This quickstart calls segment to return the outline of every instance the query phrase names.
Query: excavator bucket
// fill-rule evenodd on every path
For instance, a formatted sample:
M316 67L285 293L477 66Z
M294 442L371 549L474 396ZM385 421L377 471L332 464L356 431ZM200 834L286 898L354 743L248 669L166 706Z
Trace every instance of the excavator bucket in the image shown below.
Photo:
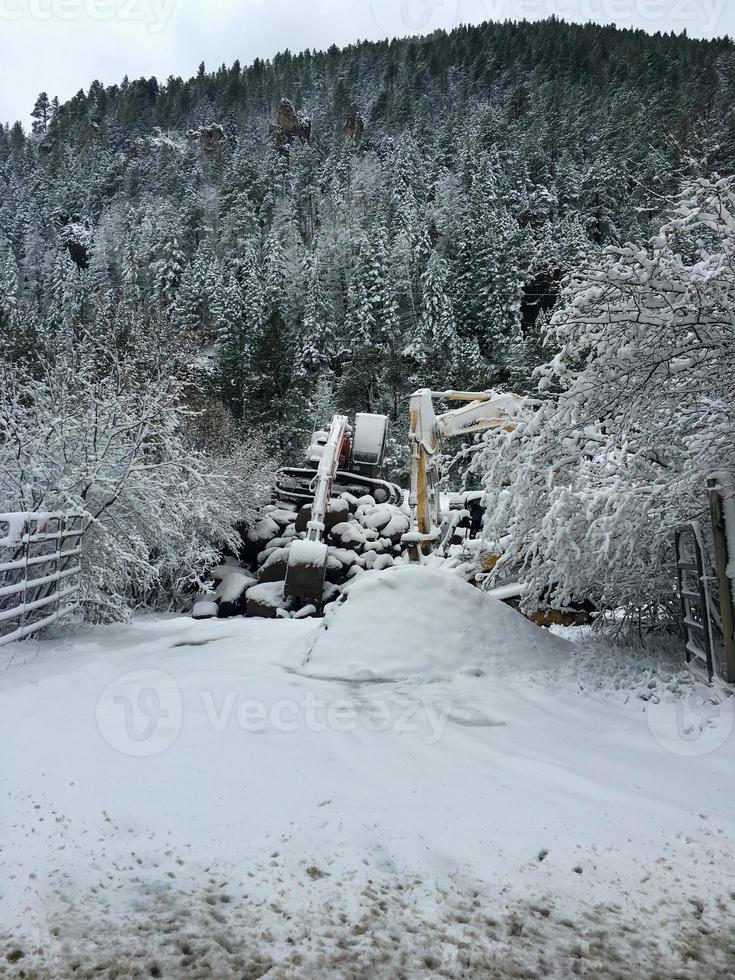
M308 539L295 541L291 544L284 588L284 596L313 603L318 609L321 605L327 567L328 549L325 543Z

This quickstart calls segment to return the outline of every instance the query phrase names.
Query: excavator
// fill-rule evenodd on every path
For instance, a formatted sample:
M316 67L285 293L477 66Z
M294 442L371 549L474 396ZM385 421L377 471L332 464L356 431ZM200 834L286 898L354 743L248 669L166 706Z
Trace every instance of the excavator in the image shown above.
M445 554L457 525L458 511L442 511L439 489L438 449L445 438L491 431L512 432L517 424L517 416L530 400L511 393L450 391L436 392L423 388L411 396L409 444L410 458L410 486L409 501L412 521L409 530L402 538L410 563L421 563L431 553ZM540 626L587 624L597 610L591 602L573 603L566 609L542 608L528 614L531 620ZM489 590L488 595L515 604L523 593L522 586L511 580ZM433 401L439 399L451 402L467 402L460 407L436 416ZM487 568L492 569L499 556L490 556Z
M411 562L419 564L427 554L444 550L451 539L456 523L456 515L442 514L439 487L440 477L437 454L443 439L495 430L512 431L515 418L526 403L525 399L513 393L449 391L436 392L425 388L412 393L409 404L410 424L409 436L410 476L409 506L411 513L411 527L402 539ZM452 402L467 402L460 407L439 415L434 411L434 399Z
M315 431L308 451L305 468L285 468L279 472L275 496L280 503L299 509L305 506L309 508L305 539L294 540L290 547L284 590L285 597L321 606L328 556L328 548L325 539L330 501L332 497L346 492L358 497L368 494L378 503L401 504L404 494L398 486L381 479L389 419L384 415L358 412L353 426L345 415L335 414L328 430Z
M330 499L345 492L358 496L370 494L377 503L402 504L404 497L403 490L381 478L388 422L385 415L359 413L353 426L345 415L335 415L328 430L315 430L303 468L287 468L279 471L275 497L284 506L299 509L308 507L305 538L293 541L290 547L284 590L284 596L320 606L329 554L325 540ZM513 418L523 406L525 400L516 395L492 392L434 391L422 389L411 395L409 444L411 481L408 502L411 513L411 527L403 539L410 562L420 562L425 555L444 549L451 539L457 520L457 512L442 515L439 488L440 477L437 454L442 439L492 430L512 428ZM437 399L467 402L464 406L437 416L432 403Z

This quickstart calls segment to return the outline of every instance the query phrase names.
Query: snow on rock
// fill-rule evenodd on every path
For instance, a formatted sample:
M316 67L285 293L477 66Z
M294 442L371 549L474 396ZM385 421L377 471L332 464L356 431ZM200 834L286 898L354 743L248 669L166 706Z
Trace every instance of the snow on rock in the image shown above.
M295 542L288 548L278 548L271 551L264 562L259 569L258 574L258 581L266 583L284 581L289 560L290 547L293 547L297 543Z
M269 557L274 551L279 549L271 544L269 546L258 553L256 560L258 567L260 567L265 564Z
M569 643L535 626L509 607L489 597L453 574L429 567L408 565L360 576L346 588L346 600L329 621L327 630L322 625L306 643L303 671L304 675L349 680L399 680L416 677L425 681L445 679L461 674L499 674L555 668L572 653Z
M269 544L269 548L265 550L286 548L290 545L291 539L293 535L287 535L284 530L283 536L273 539Z
M341 592L340 588L336 585L327 581L323 587L322 596L322 603L325 604L335 601L340 596Z
M276 522L270 515L267 515L250 527L246 533L247 539L254 543L266 542L277 536L279 532L279 526Z
M360 497L345 493L330 500L325 520L324 539L319 544L318 561L315 550L310 558L305 557L313 546L305 542L307 526L311 518L311 505L302 506L297 514L286 506L270 505L263 509L264 520L270 522L264 528L256 525L259 542L250 542L245 554L256 563L258 582L284 582L290 564L317 564L326 568L326 581L333 586L341 586L355 575L354 568L383 570L391 566L401 551L401 537L409 529L410 521L406 508L384 503L376 503L372 495L366 494Z
M330 500L328 508L328 517L333 519L335 524L338 518L340 520L344 520L348 518L350 514L350 506L349 501L343 498L335 498Z
M279 508L269 511L268 517L280 527L278 528L284 528L287 526L296 522L298 516L295 512Z
M371 513L366 513L362 518L362 522L366 527L381 530L390 523L392 517L390 505L377 506Z
M192 609L191 615L193 619L200 619L217 618L218 614L218 608L217 603L211 600L199 600L194 605Z
M348 505L349 510L353 513L357 510L358 502L358 498L352 494L345 491L340 495L340 499L346 502Z
M312 604L307 604L300 609L293 613L292 618L297 620L300 619L304 619L317 615L317 608Z
M387 541L388 546L399 543L402 535L408 531L410 524L410 519L407 513L401 508L391 504L380 504L360 503L355 516L364 529L365 540L374 540L379 537Z
M344 522L335 526L332 531L332 535L339 540L343 546L353 545L360 546L364 545L366 538L365 531L357 524L353 522Z
M396 543L404 533L408 532L410 525L410 521L409 516L393 507L394 512L389 523L381 529L383 535Z
M330 547L329 551L329 555L335 558L343 565L355 565L364 566L365 560L363 556L358 555L356 551L340 548Z
M244 592L252 586L256 584L256 579L242 570L231 570L229 574L221 577L221 581L216 590L215 595L222 603L231 603L239 599Z
M284 596L284 581L275 581L273 582L262 582L248 589L246 593L247 616L270 618L276 618L279 609L287 609L290 603Z
M331 530L334 526L343 522L349 519L351 513L349 503L341 498L334 498L329 501L324 522L327 531ZM312 508L310 503L301 507L294 526L296 532L306 531L308 524L312 518Z

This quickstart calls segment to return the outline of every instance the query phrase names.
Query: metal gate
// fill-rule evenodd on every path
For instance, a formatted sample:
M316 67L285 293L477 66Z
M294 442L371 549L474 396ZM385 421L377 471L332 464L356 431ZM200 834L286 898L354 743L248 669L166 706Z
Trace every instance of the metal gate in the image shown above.
M705 664L709 681L714 677L712 605L707 584L704 547L700 525L696 522L690 522L676 528L675 543L678 582L682 616L686 639L686 662L700 661Z
M26 637L79 608L82 542L85 525L85 514L73 511L51 513L0 513L0 645Z

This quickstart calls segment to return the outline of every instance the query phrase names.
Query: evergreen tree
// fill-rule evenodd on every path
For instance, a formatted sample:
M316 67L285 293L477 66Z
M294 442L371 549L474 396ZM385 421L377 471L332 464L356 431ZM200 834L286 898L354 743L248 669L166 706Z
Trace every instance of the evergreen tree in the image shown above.
M5 323L7 322L17 307L19 288L19 276L17 264L12 249L8 248L4 260L0 252L0 319Z
M163 244L161 258L156 261L153 267L153 298L163 312L170 313L174 308L179 288L183 278L186 261L186 257L180 247L177 236L171 236Z
M35 102L31 115L34 120L33 127L33 133L46 133L52 109L48 96L46 92L41 92Z
M68 341L90 331L115 332L121 343L155 321L198 348L193 360L208 367L199 397L219 402L252 424L267 424L282 448L296 441L321 389L348 413L371 407L403 420L407 393L428 374L439 385L528 389L534 368L543 360L542 327L553 314L564 278L582 259L596 260L607 245L628 241L644 244L681 179L735 171L734 44L550 21L529 24L491 23L424 37L283 56L208 72L203 64L193 79L124 79L117 86L94 83L63 104L39 94L30 137L19 123L0 130L0 287L14 351L62 328ZM289 156L276 153L275 108L284 97L313 122L289 135Z

